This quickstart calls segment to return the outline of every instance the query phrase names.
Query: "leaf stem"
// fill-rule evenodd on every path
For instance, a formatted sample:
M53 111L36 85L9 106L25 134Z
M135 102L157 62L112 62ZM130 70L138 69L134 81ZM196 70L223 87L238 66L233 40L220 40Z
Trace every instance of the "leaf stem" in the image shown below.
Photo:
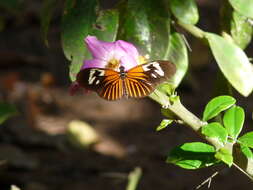
M197 38L202 38L200 39L204 38L204 34L205 32L199 28L194 25L190 24L182 23L184 22L177 21L177 24L183 28L188 32L190 33Z

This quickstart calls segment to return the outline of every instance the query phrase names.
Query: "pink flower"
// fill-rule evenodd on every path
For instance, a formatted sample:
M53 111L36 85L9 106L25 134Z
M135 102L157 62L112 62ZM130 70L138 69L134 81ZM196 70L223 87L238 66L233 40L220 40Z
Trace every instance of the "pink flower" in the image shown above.
M124 67L126 71L132 68L133 67L138 65L139 56L140 56L135 46L130 43L120 40L113 42L107 42L98 40L95 36L88 36L84 39L88 49L92 55L93 59L89 60L84 60L84 63L81 69L89 68L93 67L100 68L108 68L113 69L117 71L119 71L119 66L123 66Z
M141 63L143 63L144 57L140 56L137 50L133 44L127 42L122 40L118 40L114 42L107 42L98 40L95 36L88 36L85 38L85 42L88 49L91 54L93 59L89 60L84 60L83 62L83 66L81 67L81 71L87 68L105 68L112 69L116 71L119 71L119 66L123 66L125 71L126 71L136 66ZM70 88L70 94L73 95L75 94L77 90L81 87L77 81L73 83L72 84Z

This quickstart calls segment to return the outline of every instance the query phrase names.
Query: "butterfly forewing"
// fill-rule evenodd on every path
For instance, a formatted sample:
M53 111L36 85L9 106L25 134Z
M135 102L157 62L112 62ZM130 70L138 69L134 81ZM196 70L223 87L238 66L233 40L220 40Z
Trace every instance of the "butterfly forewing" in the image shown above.
M77 81L83 88L97 92L99 96L108 100L116 100L122 98L123 94L122 80L120 78L119 73L115 71L110 69L94 68L88 68L79 72L77 76Z
M175 66L171 63L167 61L155 61L153 62L152 62L137 66L131 69L127 72L127 76L125 80L126 88L129 96L137 98L144 97L152 93L157 85L167 80L174 74L176 70Z
M168 61L154 61L144 64L140 65L131 69L128 71L128 75L129 77L133 75L136 76L140 76L145 78L150 82L153 84L157 84L165 81L171 78L171 76L173 76L176 70L176 66Z

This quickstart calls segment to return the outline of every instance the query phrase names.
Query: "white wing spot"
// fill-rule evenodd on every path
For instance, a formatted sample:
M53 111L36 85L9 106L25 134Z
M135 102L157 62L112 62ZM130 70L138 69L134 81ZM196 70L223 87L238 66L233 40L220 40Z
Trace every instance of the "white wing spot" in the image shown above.
M157 76L153 73L150 75L155 78L157 78Z
M149 64L143 66L143 70L145 71L149 71L151 69L147 67L152 66L156 69L154 71L160 76L164 76L164 73L158 62L153 62Z
M94 69L90 71L88 82L89 85L93 84L93 83L97 76L95 76L93 75L97 72L95 71L99 72L98 76L103 76L105 72L104 70ZM99 84L99 80L97 80L95 84L97 84L95 85Z

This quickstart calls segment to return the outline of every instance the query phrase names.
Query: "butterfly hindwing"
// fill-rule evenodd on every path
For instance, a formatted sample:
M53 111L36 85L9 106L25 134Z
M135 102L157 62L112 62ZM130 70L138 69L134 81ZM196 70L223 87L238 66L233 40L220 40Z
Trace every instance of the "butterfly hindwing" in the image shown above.
M110 69L96 68L86 68L88 69L84 69L78 73L77 77L77 81L83 88L97 92L101 97L106 99L109 100L115 100L120 99L123 95L122 82L120 79L119 73L115 71Z
M122 98L123 94L123 87L122 80L121 80L118 72L111 70L107 69L109 70L106 70L106 76L102 82L102 87L98 93L101 97L106 99L109 100L117 100L121 98Z
M138 79L129 77L126 77L126 79L124 81L127 96L133 97L135 98L139 98L144 97L150 94L154 89L154 88L151 83L144 79L140 79L138 76Z

